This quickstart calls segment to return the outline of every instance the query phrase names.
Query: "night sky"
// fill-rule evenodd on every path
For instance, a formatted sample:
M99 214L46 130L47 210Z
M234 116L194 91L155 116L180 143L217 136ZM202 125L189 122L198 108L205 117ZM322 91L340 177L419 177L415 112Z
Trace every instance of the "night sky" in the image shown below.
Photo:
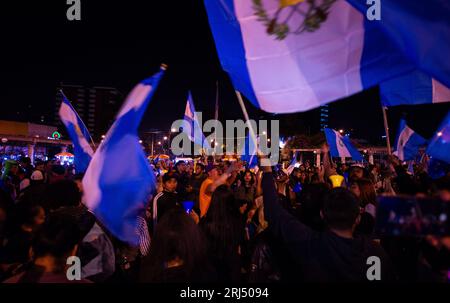
M182 118L188 90L192 92L197 111L202 111L208 119L213 117L216 87L216 81L219 81L220 100L220 119L241 119L242 115L227 74L221 70L202 0L164 1L112 1L100 0L90 1L82 0L82 21L67 21L66 16L67 5L65 0L42 1L2 1L0 12L1 49L0 54L0 100L2 107L0 118L12 120L36 120L43 114L47 121L53 121L55 94L57 83L114 86L125 96L136 83L157 71L160 63L168 64L169 68L149 108L141 126L143 130L151 128L169 129L172 121ZM379 143L384 130L377 87L330 105L330 127L337 128L354 129L354 136L367 139L374 144ZM405 113L411 127L427 137L431 136L450 108L449 104L394 108L389 111L391 135L395 135L399 118ZM262 112L246 102L251 118L281 119L282 133L289 134L304 130L318 114L313 112L287 115L273 115Z

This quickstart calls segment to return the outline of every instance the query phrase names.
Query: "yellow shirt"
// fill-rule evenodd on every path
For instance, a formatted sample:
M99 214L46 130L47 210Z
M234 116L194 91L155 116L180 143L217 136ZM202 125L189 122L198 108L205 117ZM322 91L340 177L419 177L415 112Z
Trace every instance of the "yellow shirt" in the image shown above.
M199 192L200 215L200 217L204 217L206 214L209 208L211 201L211 195L207 194L206 195L206 190L209 185L213 183L213 182L209 177L202 182Z

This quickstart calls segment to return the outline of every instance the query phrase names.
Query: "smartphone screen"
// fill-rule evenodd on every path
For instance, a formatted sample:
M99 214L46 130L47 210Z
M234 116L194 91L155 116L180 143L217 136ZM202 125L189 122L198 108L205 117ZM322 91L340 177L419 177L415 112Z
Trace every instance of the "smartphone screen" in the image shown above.
M378 198L379 204L377 214L376 230L379 235L410 236L421 236L430 235L443 236L450 235L450 224L449 220L450 210L450 205L442 200L430 198L420 198L404 196L383 196Z

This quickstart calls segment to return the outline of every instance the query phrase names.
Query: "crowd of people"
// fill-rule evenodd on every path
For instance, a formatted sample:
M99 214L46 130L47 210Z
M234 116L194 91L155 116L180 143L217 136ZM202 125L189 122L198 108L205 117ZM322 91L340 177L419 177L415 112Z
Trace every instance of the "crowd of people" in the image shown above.
M322 165L316 168L307 161L288 168L282 166L249 168L241 161L226 161L211 157L192 162L164 160L156 160L151 163L157 182L157 188L138 217L136 232L139 236L139 245L133 246L114 237L83 204L82 175L73 174L73 169L53 161L31 163L25 156L21 161L4 163L2 178L0 182L0 280L6 283L47 282L67 283L146 282L248 282L252 283L315 282L367 282L368 258L375 256L381 260L381 282L407 282L422 281L447 282L450 268L450 237L394 235L381 235L375 231L379 195L407 195L419 197L436 197L450 203L450 174L436 180L430 178L425 164L417 162L412 173L393 155L374 165L335 163L324 146L322 152ZM82 276L80 280L68 281L66 273L69 256L77 256L81 259Z

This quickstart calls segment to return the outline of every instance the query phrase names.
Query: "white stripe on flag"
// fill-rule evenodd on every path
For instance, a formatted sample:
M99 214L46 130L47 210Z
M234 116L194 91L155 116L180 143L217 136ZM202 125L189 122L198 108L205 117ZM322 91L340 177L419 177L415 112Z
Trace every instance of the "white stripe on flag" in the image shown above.
M402 131L398 139L397 146L397 156L402 162L404 159L404 148L406 144L411 137L414 133L414 131L410 128L407 126L405 126L405 127Z
M127 113L132 109L136 109L140 108L147 98L149 92L153 89L151 85L146 85L141 83L136 86L128 96L125 102L123 107L117 117L117 118L122 116Z
M265 26L254 13L252 1L234 0L235 12L240 24L248 69L253 88L262 109L271 112L287 112L298 111L298 103L307 99L302 107L305 110L317 107L322 104L357 92L362 89L360 66L364 43L364 16L345 1L337 1L332 7L326 22L314 33L306 32L302 33L301 38L297 35L288 35L285 40L280 41L267 34ZM278 1L264 0L263 5L271 16L280 8ZM304 18L301 14L295 14L292 18L292 24L300 24ZM280 15L281 21L285 16L290 10L284 10ZM303 100L298 100L301 95ZM315 94L320 91L320 95Z
M75 130L77 134L79 144L85 153L92 157L94 153L92 148L87 140L81 131L82 126L78 124L78 119L76 114L74 111L74 109L64 102L62 102L61 105L59 113L60 117L66 128L70 127L70 122L75 128Z
M450 89L438 81L434 79L432 79L432 101L433 103L450 102Z
M351 155L344 142L343 143L343 139L339 132L338 132L334 130L332 131L335 133L336 139L336 146L340 157L351 157Z

